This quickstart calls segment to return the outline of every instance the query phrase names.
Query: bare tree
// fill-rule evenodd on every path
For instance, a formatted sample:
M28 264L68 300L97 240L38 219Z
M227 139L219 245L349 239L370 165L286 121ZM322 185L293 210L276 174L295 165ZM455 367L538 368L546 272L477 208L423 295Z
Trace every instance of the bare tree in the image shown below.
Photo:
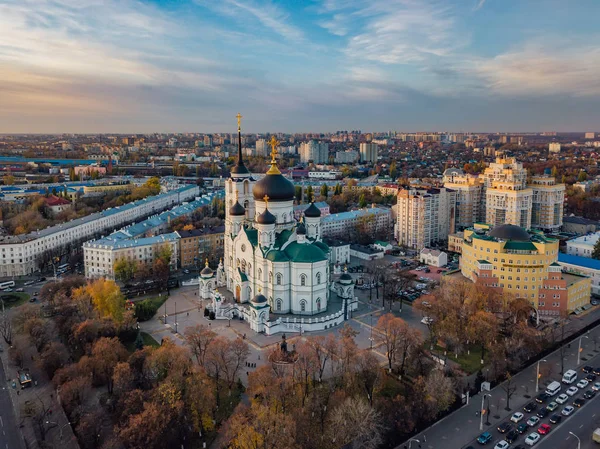
M331 416L330 434L328 435L335 447L341 447L349 444L349 447L353 449L376 449L382 444L383 440L382 436L383 432L382 418L379 413L366 402L357 398L350 397L334 409Z
M216 338L217 334L210 329L203 325L198 325L185 331L185 337L186 341L190 347L192 352L195 356L199 365L204 366L206 354L208 348L212 341Z
M28 401L24 404L23 411L23 415L30 418L39 434L41 440L45 441L48 432L53 428L57 427L57 422L50 422L48 418L52 412L50 406L45 404L43 400L37 395L37 402Z
M506 376L507 378L505 382L502 386L502 390L506 393L506 405L505 409L506 411L510 411L510 400L517 388L517 387L514 383L512 377L508 372Z
M1 304L0 325L0 332L4 340L8 345L12 345L13 332L12 323L5 308L4 301L0 299Z

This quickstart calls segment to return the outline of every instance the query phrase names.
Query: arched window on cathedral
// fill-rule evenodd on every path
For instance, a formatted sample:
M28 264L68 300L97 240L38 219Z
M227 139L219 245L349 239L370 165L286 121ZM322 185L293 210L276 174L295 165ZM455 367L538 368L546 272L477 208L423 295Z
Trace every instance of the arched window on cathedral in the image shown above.
M282 223L286 223L287 217L286 213L283 213L282 216Z
M248 180L245 180L243 183L243 188L244 194L247 194L249 191L249 184Z
M302 313L303 312L307 311L306 310L306 302L305 300L301 300L300 303Z
M300 277L300 284L301 286L305 286L306 284L306 275L302 274Z
M282 285L282 274L278 273L276 275L276 284L278 285Z
M321 274L319 271L316 275L316 283L319 284L321 283Z
M262 280L262 269L259 268L258 271L258 279L261 280Z
M247 261L243 260L241 262L241 271L244 273L246 273L246 262Z
M234 257L230 256L230 266L233 266L233 258Z
M271 283L272 285L273 279L273 274L271 270L269 273L269 283Z
M317 310L320 311L321 309L321 298L317 298L316 303Z
M282 309L282 301L281 299L277 299L276 304L276 309L277 311L281 311Z

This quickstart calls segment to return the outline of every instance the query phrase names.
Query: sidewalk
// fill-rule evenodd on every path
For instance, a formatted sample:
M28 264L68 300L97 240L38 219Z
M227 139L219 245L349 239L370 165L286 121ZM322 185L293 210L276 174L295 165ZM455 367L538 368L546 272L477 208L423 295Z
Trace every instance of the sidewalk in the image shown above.
M533 364L512 377L512 381L517 389L510 399L510 411L506 411L506 393L502 388L503 383L491 390L491 406L489 420L491 426L484 426L482 431L479 427L480 422L479 413L481 408L482 394L480 393L470 398L469 404L449 415L413 437L421 442L423 448L434 449L460 448L467 445L484 431L494 429L500 423L508 419L515 410L519 410L527 403L538 394L535 390L536 364ZM589 332L581 341L582 351L580 357L580 364L577 366L577 354L579 339L574 340L571 344L564 345L564 364L565 370L579 368L595 359L594 366L600 364L600 343L595 351L593 337L600 338L600 324ZM552 375L547 378L541 378L539 384L539 392L543 392L547 384L554 380L560 380L561 360L560 362L560 348L547 356L545 362L541 362L541 366L551 365ZM589 324L594 320L582 320L583 326L577 326L578 329ZM406 443L402 443L397 449L403 448Z

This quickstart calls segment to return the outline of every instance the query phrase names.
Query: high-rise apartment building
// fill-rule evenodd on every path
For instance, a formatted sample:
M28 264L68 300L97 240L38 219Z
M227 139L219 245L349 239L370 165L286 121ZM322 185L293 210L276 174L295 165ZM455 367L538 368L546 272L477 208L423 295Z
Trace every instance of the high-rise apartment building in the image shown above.
M267 156L269 151L268 146L265 139L258 139L256 142L256 155L259 156Z
M211 147L213 143L212 137L208 135L205 135L204 138L204 146L207 147Z
M451 168L444 172L443 182L445 187L456 191L456 207L455 224L457 229L463 229L472 226L474 223L482 220L483 185L483 180L476 175L465 174L461 169Z
M335 157L334 162L339 164L346 163L353 163L357 161L359 157L359 153L356 151L352 150L348 150L346 151L338 151L335 153Z
M360 143L360 158L361 162L376 162L378 157L378 145L373 143Z
M395 236L398 244L418 249L428 247L431 243L448 239L449 234L454 232L456 203L456 192L450 189L443 188L437 189L429 189L408 187L400 189L397 196Z
M306 163L310 161L319 164L323 163L327 163L329 158L329 148L328 144L311 140L312 141L301 143L299 153L301 162Z
M595 137L595 133L593 132L586 132L585 135L585 139L594 139Z
M469 227L479 221L495 226L506 224L512 224L527 229L534 228L546 231L556 231L561 227L562 221L565 186L556 182L548 173L542 176L535 176L528 180L527 170L513 158L500 156L478 177L466 175L459 169L448 169L444 174L444 186L457 191L456 227L462 229ZM477 205L477 197L481 201Z

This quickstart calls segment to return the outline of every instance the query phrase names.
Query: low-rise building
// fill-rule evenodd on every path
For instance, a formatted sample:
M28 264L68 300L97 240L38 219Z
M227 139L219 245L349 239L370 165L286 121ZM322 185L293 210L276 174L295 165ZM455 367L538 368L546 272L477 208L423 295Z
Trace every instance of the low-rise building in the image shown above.
M84 243L84 254L85 276L91 279L103 277L113 279L115 278L114 264L121 259L135 260L138 264L152 264L162 246L167 245L171 248L170 270L176 270L179 257L179 236L176 232L157 236L132 239L122 239L116 234L91 242Z
M563 222L562 231L566 233L570 233L582 235L584 234L593 233L600 229L600 224L598 221L592 220L586 218L573 216L563 217Z
M594 296L600 297L600 260L577 256L559 253L558 258L558 264L561 265L563 272L567 272L580 275L586 276L591 279L591 294Z
M420 253L419 257L420 263L428 265L438 267L444 267L448 263L447 254L445 252L433 249L424 248Z
M579 256L591 258L592 257L593 249L596 244L600 238L600 232L595 232L597 233L584 235L567 241L566 244L566 254Z
M350 233L360 228L364 228L359 231L368 233L372 235L379 233L387 235L391 234L393 226L392 210L379 207L372 207L329 215L322 218L322 228L323 236L327 238L348 238Z
M72 203L64 198L59 197L52 195L45 199L45 203L51 214L55 216L59 214L64 211L68 210L72 208Z
M362 260L373 260L380 259L384 257L384 251L368 246L360 245L356 244L352 244L350 247L350 256L358 258Z
M457 232L459 233L450 234L448 237L448 251L458 253L460 254L462 251L462 246L464 239L464 233L462 232Z

